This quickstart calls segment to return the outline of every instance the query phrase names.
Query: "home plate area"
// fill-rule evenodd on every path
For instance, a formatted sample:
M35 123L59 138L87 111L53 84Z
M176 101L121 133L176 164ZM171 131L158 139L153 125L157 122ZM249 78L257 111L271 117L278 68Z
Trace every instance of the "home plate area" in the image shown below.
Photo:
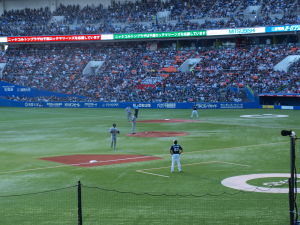
M54 162L66 164L74 166L85 167L101 166L106 165L125 163L137 162L162 159L159 157L140 155L131 155L127 154L117 155L103 155L89 154L85 155L79 154L81 155L71 155L59 156L51 157L39 158L42 160L52 161Z

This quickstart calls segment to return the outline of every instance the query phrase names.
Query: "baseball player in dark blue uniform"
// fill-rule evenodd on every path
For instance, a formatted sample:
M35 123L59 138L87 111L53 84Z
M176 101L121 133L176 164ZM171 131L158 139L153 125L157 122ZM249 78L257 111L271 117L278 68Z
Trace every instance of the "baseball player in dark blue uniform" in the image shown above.
M137 104L133 106L134 108L134 115L137 119L138 117L139 108Z
M173 174L174 170L175 163L177 163L179 173L180 172L182 172L180 161L180 155L183 151L183 148L178 144L177 140L174 140L173 144L170 149L170 154L171 152L172 158L171 171Z

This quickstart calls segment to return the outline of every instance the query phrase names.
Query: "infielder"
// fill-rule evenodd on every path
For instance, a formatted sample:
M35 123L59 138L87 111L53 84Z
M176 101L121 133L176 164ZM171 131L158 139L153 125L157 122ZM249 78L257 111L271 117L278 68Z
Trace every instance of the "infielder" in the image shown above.
M174 170L175 163L177 163L179 173L180 172L182 172L180 161L180 155L183 151L183 148L178 144L177 140L174 140L173 144L170 149L170 154L171 152L172 158L171 171L173 174Z
M134 108L134 115L137 119L138 117L139 108L137 104L133 106Z
M197 105L194 105L193 108L191 116L191 119L195 118L193 117L195 116L198 121L198 119L199 117L197 109Z
M114 127L111 127L109 132L111 133L111 149L112 147L115 151L116 150L117 134L121 133L120 132L116 127L116 126L115 122L112 126Z
M125 109L125 110L127 113L127 117L128 121L130 121L132 116L131 107L129 106L128 105Z
M132 134L135 134L136 121L136 117L133 115L131 119L132 125Z

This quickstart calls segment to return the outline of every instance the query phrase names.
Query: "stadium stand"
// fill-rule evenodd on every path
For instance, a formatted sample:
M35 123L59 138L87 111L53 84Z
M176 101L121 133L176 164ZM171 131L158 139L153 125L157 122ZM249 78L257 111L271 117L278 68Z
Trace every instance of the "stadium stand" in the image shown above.
M292 66L288 72L275 71L274 66L288 55L299 55L299 49L292 44L275 46L238 48L210 48L206 47L192 48L185 47L178 50L170 47L150 50L147 43L133 44L124 44L120 43L103 46L87 45L30 45L9 47L2 59L6 64L4 69L2 81L11 83L50 91L82 96L87 100L95 101L142 102L192 102L196 101L205 102L235 102L248 101L246 94L246 89L250 89L256 93L300 93L299 78L296 72L290 72L296 66ZM92 60L98 60L104 62L98 70L83 76L84 67ZM198 58L199 62L188 72L182 72L178 69L182 63L192 58ZM79 100L73 97L70 99L54 97L43 97L44 100ZM20 96L15 99L20 100Z
M191 0L179 1L171 0L169 1L139 2L127 2L117 3L113 2L111 6L104 8L103 5L81 7L78 5L61 5L55 10L51 12L48 7L37 9L31 9L13 10L5 11L0 18L1 23L0 30L0 35L5 36L47 35L56 34L81 34L114 33L139 32L162 31L195 30L214 28L221 28L286 24L294 24L299 23L299 18L297 13L298 5L298 1L294 0L284 1L244 1L222 0L209 0L201 1Z
M207 47L176 47L168 45L151 50L147 42L136 44L120 44L92 45L88 44L66 45L31 45L9 46L8 50L0 52L0 73L1 81L33 88L79 96L62 97L54 96L31 98L43 101L78 101L84 99L85 101L168 102L174 101L179 102L243 102L248 101L247 91L257 95L261 93L300 93L299 80L296 70L299 66L297 62L290 67L288 71L278 71L273 68L287 56L299 54L298 44L290 44L286 41L283 45L250 46L222 47L215 48ZM0 36L54 35L65 34L93 34L193 30L216 28L232 28L236 27L299 23L298 11L299 3L295 0L281 1L253 0L244 1L222 0L186 0L182 1L170 0L164 1L113 2L109 7L88 5L84 6L76 5L60 5L56 8L51 10L47 7L35 9L21 9L4 11L0 18ZM183 63L195 59L199 61L185 71L178 69ZM85 68L93 61L101 62L97 68ZM10 96L6 98L17 100L29 98L25 96ZM91 74L84 74L84 70Z

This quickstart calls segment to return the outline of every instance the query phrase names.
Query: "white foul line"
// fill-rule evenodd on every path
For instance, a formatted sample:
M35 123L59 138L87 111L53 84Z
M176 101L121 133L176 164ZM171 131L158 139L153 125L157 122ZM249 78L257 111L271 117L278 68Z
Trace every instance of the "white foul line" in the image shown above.
M214 161L217 163L221 163L235 165L247 167L250 167L250 165L242 164L235 163L222 161Z
M54 166L48 167L43 167L28 169L21 170L9 171L0 172L0 174L5 174L14 173L23 172L39 170L48 169L64 167L77 166L89 164L94 164L95 163L86 162L83 163L69 164L67 164ZM140 159L145 158L152 157L154 156L139 156L137 157L125 158L110 160L99 161L95 162L96 163L95 164L111 162L120 161L136 159Z
M164 177L169 178L170 176L163 175L159 174L152 173L143 171L144 170L136 170L136 172L144 173L147 174L151 175Z
M227 148L219 149L221 148L216 149L200 150L201 151L186 152L183 154L190 154L207 152L211 151L222 150L237 150L241 148L250 147L254 147L268 145L279 144L284 143L288 143L286 142L274 142L272 143L266 143L253 145L239 146ZM14 173L31 171L47 169L58 168L62 167L75 166L85 164L90 164L88 163L80 163L76 164L61 165L49 167L44 167L28 169L12 171L8 171L0 172L0 174L5 174ZM153 155L155 158L155 156L159 157L163 156L168 155L170 154L162 154L158 155ZM236 163L222 162L225 163L230 164L234 164ZM149 156L143 156L139 158L146 157L151 157ZM184 166L189 165L194 165L192 164L187 164ZM154 169L159 169L157 168L151 168ZM105 161L100 161L103 162L107 162ZM211 161L214 162L218 162L216 161ZM168 168L170 167L166 167L164 168ZM240 164L235 164L238 165ZM151 169L146 169L149 170ZM125 160L124 158L123 160ZM240 165L242 165L241 163Z
M208 161L206 162L201 162L197 163L185 164L182 166L191 166L203 164L215 163L219 163L235 165L246 167L249 167L249 165L244 164L240 164L228 162L222 161ZM139 170L136 170L136 172L152 175L157 176L165 177L169 178L171 176L168 176L160 174L153 173L147 172L144 171L149 170L147 171L152 170L156 170L169 168L171 167L159 167L157 168L151 168Z
M183 153L185 154L191 154L207 152L221 150L239 150L244 148L253 147L257 147L261 146L278 144L289 143L287 142L274 142L270 143L266 143L251 145L245 145L232 147L224 148L209 149L196 151L186 152ZM168 155L170 154L160 154L160 156Z

